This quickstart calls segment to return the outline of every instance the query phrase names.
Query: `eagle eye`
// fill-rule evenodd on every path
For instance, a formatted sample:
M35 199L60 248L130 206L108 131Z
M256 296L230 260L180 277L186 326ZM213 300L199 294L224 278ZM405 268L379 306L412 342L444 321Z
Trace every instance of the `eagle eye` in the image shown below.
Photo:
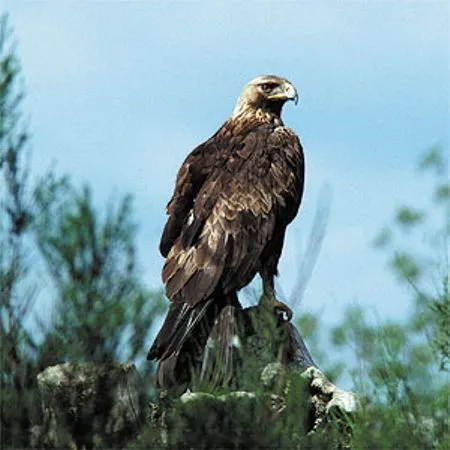
M261 84L261 86L262 90L266 93L270 92L271 90L277 86L277 84L272 82L268 82L270 83L265 83Z

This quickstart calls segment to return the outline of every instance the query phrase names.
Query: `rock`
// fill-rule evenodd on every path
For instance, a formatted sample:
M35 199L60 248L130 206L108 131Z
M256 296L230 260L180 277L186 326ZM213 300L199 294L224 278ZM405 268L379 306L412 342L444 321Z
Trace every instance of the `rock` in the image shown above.
M75 449L88 448L105 448L110 447L119 448L136 435L141 425L144 411L140 377L133 364L108 365L76 364L67 363L49 367L38 375L38 384L42 399L43 425L33 428L33 447L67 447Z

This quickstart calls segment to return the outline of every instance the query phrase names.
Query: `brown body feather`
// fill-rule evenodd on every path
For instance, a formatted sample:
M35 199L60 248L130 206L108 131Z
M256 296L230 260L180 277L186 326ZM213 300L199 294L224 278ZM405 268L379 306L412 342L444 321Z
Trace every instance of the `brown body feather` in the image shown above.
M286 226L295 216L299 206L303 185L303 161L301 148L298 140L292 132L282 126L269 123L249 124L248 129L242 129L242 124L234 124L234 119L226 123L215 137L189 155L181 169L174 197L168 206L169 218L161 240L161 248L170 248L162 274L168 297L174 301L186 303L192 306L210 297L217 288L225 294L238 290L249 283L271 256L265 249L273 246L274 239L282 247L282 241L277 236L284 233ZM203 172L203 183L195 185L185 174L191 167ZM184 195L186 183L189 185L189 198ZM184 217L177 213L182 209L186 211ZM174 229L179 230L177 235L172 234ZM271 253L278 253L276 247ZM229 142L227 148L223 141ZM197 175L192 172L191 179Z
M249 107L237 112L220 128L216 134L189 154L178 172L174 194L167 207L168 219L161 238L160 249L166 260L162 273L167 295L172 302L167 318L149 353L149 359L157 358L164 360L179 350L212 303L220 310L228 304L238 305L236 292L250 282L258 272L271 276L276 275L286 227L297 214L303 192L304 174L304 162L302 148L296 135L284 126L278 114L273 111Z

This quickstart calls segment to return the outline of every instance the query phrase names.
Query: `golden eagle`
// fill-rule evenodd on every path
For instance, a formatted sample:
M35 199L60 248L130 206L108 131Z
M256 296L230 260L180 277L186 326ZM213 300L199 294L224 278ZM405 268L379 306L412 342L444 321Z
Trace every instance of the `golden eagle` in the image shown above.
M195 357L190 349L194 340L201 352L215 318L226 305L238 306L237 291L247 285L259 273L263 282L262 305L277 312L286 313L289 321L292 315L291 309L276 299L274 291L274 279L282 249L286 227L296 216L302 197L304 182L304 157L300 141L293 131L285 127L280 116L284 103L289 100L298 101L297 91L289 81L277 76L261 76L247 83L242 92L232 115L211 138L194 149L186 158L177 175L174 193L167 207L168 219L161 238L160 251L166 259L162 272L162 278L171 304L164 323L148 354L148 359L159 359L158 386L168 388L173 380L180 378L175 373L179 358L183 352L184 363L194 364Z

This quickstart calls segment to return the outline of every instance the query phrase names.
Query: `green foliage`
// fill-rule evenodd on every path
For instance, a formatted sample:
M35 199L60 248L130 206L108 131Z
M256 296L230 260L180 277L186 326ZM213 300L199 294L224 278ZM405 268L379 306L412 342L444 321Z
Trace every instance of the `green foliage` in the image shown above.
M449 354L450 338L450 315L449 278L450 269L449 260L450 214L450 197L448 193L449 186L448 182L449 176L448 157L442 148L434 147L425 154L419 165L419 171L424 172L431 172L435 180L434 188L427 213L422 216L425 221L414 223L415 236L424 236L426 245L422 255L412 255L404 251L400 253L396 248L397 243L393 242L391 247L395 253L393 260L393 266L401 281L407 283L412 289L417 302L415 318L422 316L422 327L424 332L429 338L429 342L437 354L442 369L447 369L450 362Z
M444 183L436 186L434 196L434 200L436 203L445 202L449 202L450 200L450 184L448 183Z
M412 255L404 251L403 252L399 252L394 255L391 261L391 266L398 277L402 280L406 280L409 282L416 282L421 274L421 270L419 265Z
M226 402L220 403L214 400L207 402L190 402L183 404L178 404L169 416L168 424L170 441L169 448L190 448L194 447L205 448L246 448L277 447L276 426L268 428L267 425L270 419L269 410L259 398L228 397ZM205 417L204 410L208 410L209 414ZM199 436L203 437L199 441ZM203 418L199 421L199 417Z
M439 176L446 175L448 174L448 160L442 148L438 146L433 146L423 155L418 164L418 168L419 172L432 171Z
M180 449L201 448L254 449L269 448L292 449L350 449L353 420L336 410L329 413L332 419L325 419L316 431L310 433L314 419L310 388L304 378L297 373L284 372L283 392L275 392L259 380L254 381L250 391L224 389L219 393L189 393L181 399L161 398L159 404L152 404L150 417L138 440L128 448L175 448ZM239 378L249 376L249 372L240 374ZM246 379L242 383L248 385ZM256 366L256 362L249 364Z
M422 330L415 328L409 319L406 324L391 322L373 325L368 322L364 311L359 307L351 307L346 312L344 322L332 331L333 343L339 348L351 347L357 357L357 366L350 371L355 384L355 390L365 397L366 401L361 412L355 419L353 430L353 441L355 448L430 448L435 444L444 443L448 437L445 431L448 422L444 398L448 393L448 388L439 372L433 350L423 337ZM405 434L402 430L409 430Z
M397 210L392 226L385 228L375 240L375 246L389 253L389 264L398 280L411 290L411 315L402 323L368 319L367 311L358 306L349 307L341 324L332 330L332 342L339 349L350 348L356 357L357 365L351 372L356 391L364 395L366 402L353 427L353 443L356 448L446 448L450 440L450 422L448 418L450 386L446 382L449 361L450 327L449 269L448 265L449 211L449 199L443 196L432 195L430 206L422 212L410 207L402 207ZM438 192L448 174L442 149L434 148L425 155L419 166L421 171L432 171ZM422 241L427 245L417 246L417 236L425 237ZM441 278L442 282L437 284L429 281ZM438 222L444 216L444 227ZM407 248L417 248L415 254Z
M449 286L450 280L448 278L444 280L444 284L442 292L438 298L432 300L430 307L432 319L435 325L431 334L432 344L439 356L440 360L440 367L442 370L449 369L450 359L450 290Z
M406 228L414 226L421 222L424 217L424 213L410 208L402 207L398 209L396 216L396 220L397 224L402 226Z
M339 448L331 438L331 435L342 436L332 425L324 427L324 432L314 436L306 436L310 423L310 413L309 396L305 381L297 374L292 374L285 381L289 387L288 396L280 396L265 390L259 382L254 382L251 390L246 392L223 389L220 395L201 393L190 394L189 399L163 399L159 406L154 405L152 416L137 442L133 443L129 448L175 448L179 449L202 448L252 449L269 448ZM250 376L246 373L240 376ZM244 379L243 384L248 384Z
M30 443L30 427L42 418L35 376L47 366L65 361L116 362L126 360L140 361L144 359L154 318L163 311L163 297L161 293L149 292L142 283L137 268L134 240L136 229L133 219L132 202L129 196L109 205L103 217L93 206L91 190L87 187L78 192L67 177L58 178L51 174L34 188L29 184L26 154L28 134L21 115L21 105L24 94L20 87L20 68L6 15L0 19L0 322L1 346L0 359L2 448L28 448ZM36 322L30 319L37 293L48 288L42 277L35 272L37 256L36 243L56 289L54 323L41 327L45 337L42 342L36 340ZM145 382L151 384L151 365L145 364ZM49 292L45 292L47 303L50 299Z
M25 158L28 135L21 116L21 105L23 97L19 79L20 65L14 51L14 44L6 15L1 15L0 20L0 330L1 340L0 363L0 376L1 390L0 394L2 446L27 447L28 438L24 430L28 429L36 412L36 380L37 368L35 362L30 360L29 354L36 349L36 343L24 324L35 299L35 287L29 277L29 267L27 237L27 231L31 223L30 207L26 191L28 179Z
M143 358L148 340L148 334L154 319L163 309L162 295L148 292L140 281L137 273L134 241L135 227L132 210L131 197L127 196L114 205L109 204L104 218L95 210L90 189L86 186L80 191L74 188L68 177L56 178L52 173L38 184L35 192L36 210L36 222L35 226L38 245L41 251L57 290L56 319L49 337L57 342L59 360L84 361L99 363Z

